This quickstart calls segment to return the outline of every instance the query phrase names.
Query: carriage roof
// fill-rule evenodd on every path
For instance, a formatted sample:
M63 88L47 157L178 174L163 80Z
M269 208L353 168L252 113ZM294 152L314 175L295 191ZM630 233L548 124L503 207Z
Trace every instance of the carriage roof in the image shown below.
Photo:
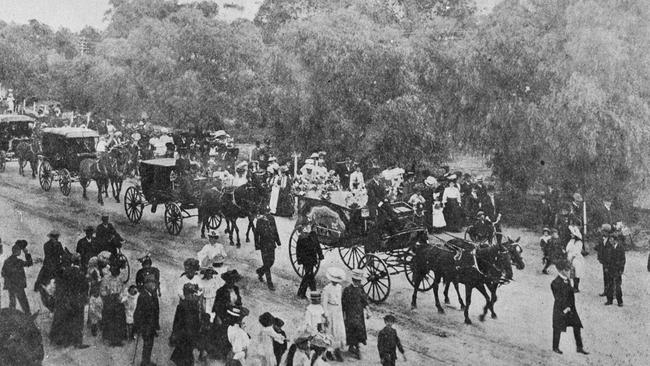
M139 163L143 165L163 167L167 168L175 166L176 160L175 158L157 158L159 159L144 160Z
M25 115L7 114L0 114L0 123L17 122L35 122L35 119Z
M59 128L47 128L43 129L43 134L47 134L56 135L66 138L72 139L77 138L99 137L99 135L96 131L89 129L84 128L66 127L61 127Z

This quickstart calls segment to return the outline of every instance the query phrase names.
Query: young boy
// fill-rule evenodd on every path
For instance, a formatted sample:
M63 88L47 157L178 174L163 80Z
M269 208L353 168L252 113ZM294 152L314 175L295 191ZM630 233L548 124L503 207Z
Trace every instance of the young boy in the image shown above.
M552 238L550 234L550 229L545 227L542 232L544 233L540 239L540 245L543 255L542 261L544 265L544 267L541 273L548 274L547 269L551 265L550 260L550 242Z
M274 340L273 343L274 352L276 359L277 364L279 365L281 361L282 356L283 356L287 349L287 341L280 343ZM288 338L286 334L282 328L284 325L284 321L279 318L275 318L273 326L276 333L281 334L284 338Z
M407 361L402 345L395 329L392 327L396 320L394 316L389 314L384 317L385 327L378 333L378 350L382 366L394 366L397 358L396 353L396 347L402 355L405 362Z
M139 293L136 285L132 285L128 288L128 292L123 296L121 301L125 307L126 318L127 334L127 338L130 340L134 339L133 329L134 317L135 310Z
M12 248L12 255L5 261L1 271L5 281L4 288L9 292L9 308L15 309L17 298L24 313L30 315L30 307L25 293L26 283L26 277L24 267L28 267L33 265L31 254L27 251L27 241L23 240L18 240ZM19 258L22 251L25 255L25 261Z

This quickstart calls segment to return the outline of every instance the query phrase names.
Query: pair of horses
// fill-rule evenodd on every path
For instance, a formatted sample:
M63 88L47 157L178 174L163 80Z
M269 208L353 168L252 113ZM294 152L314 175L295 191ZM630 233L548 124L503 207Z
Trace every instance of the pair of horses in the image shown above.
M229 235L230 244L235 245L233 238L233 233L236 233L237 242L236 243L237 247L241 246L237 219L242 218L248 218L248 224L246 232L246 242L250 241L249 236L250 232L255 230L254 221L257 215L265 212L269 202L270 190L265 176L253 174L249 177L247 184L232 189L215 187L207 189L202 192L198 209L198 218L201 225L201 237L205 238L205 229L208 224L210 217L216 215L222 215L226 222L226 231Z
M480 246L472 251L459 249L455 250L444 247L429 245L420 245L416 247L412 262L414 291L412 297L411 308L416 309L418 288L430 271L434 273L433 289L435 298L435 304L439 313L445 313L440 303L438 292L440 281L444 281L445 287L444 291L445 303L449 303L448 291L450 283L454 285L461 308L464 312L465 323L470 325L469 311L473 289L477 289L487 301L479 318L482 322L489 310L493 319L497 317L494 308L497 298L497 290L499 286L512 280L513 276L512 264L519 270L524 270L525 264L521 255L523 250L519 244L519 238L515 240L509 238L504 243ZM468 248L468 243L461 239L453 239L447 242L456 248ZM465 286L465 301L461 298L458 286L459 282Z
M98 196L97 200L99 204L104 205L102 194L108 197L108 186L110 182L113 196L119 204L120 196L123 182L130 170L131 166L131 153L128 147L118 146L106 153L100 154L99 158L88 158L81 161L79 167L79 181L83 189L83 198L88 200L86 190L91 180L94 180L97 186Z

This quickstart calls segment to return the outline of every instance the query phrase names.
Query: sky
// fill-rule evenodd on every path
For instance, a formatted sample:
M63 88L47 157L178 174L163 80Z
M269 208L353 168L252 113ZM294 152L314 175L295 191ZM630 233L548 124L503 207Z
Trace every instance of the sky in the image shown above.
M79 31L87 25L100 29L104 29L107 25L103 21L104 14L109 8L108 0L0 0L0 19L6 22L26 23L31 19L35 19L42 23L49 25L55 30L65 27L73 31Z

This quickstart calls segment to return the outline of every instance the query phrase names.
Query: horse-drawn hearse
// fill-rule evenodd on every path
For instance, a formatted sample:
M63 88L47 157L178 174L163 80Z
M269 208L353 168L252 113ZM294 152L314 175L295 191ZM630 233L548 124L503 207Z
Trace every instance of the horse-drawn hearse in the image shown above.
M33 130L35 123L34 119L26 115L8 114L0 114L0 171L4 171L6 159L13 157L16 148L20 142L29 142L31 139Z
M367 280L363 287L370 300L377 303L386 300L390 291L391 282L390 275L405 273L408 281L413 284L411 264L415 246L427 242L427 230L416 218L413 208L406 203L398 202L391 204L396 216L395 230L391 232L380 227L369 217L367 209L358 207L348 208L325 200L303 197L299 197L297 222L290 239L289 252L291 263L297 274L302 276L304 271L296 256L297 242L302 226L307 223L313 224L323 251L337 250L344 264L350 269L361 268L367 271ZM419 283L418 291L425 291L431 288L432 277L428 277Z
M43 190L49 191L53 181L58 181L60 190L66 197L70 194L72 182L79 181L84 189L89 185L89 180L80 179L79 175L81 162L85 159L94 159L97 157L95 147L99 136L97 132L93 130L82 128L63 127L59 128L44 128L41 133L41 153L39 157L41 161L40 166L38 170L39 182Z
M151 206L151 211L155 212L159 204L165 204L164 222L167 230L171 235L177 235L181 232L184 219L199 216L188 211L199 208L201 192L212 182L211 178L204 177L192 178L191 187L189 192L182 187L175 171L176 165L176 158L160 158L140 162L140 184L128 188L125 193L124 200L124 206L127 217L133 224L137 224L141 219L145 206ZM209 229L216 229L221 225L222 217L218 212L207 217L207 225Z

